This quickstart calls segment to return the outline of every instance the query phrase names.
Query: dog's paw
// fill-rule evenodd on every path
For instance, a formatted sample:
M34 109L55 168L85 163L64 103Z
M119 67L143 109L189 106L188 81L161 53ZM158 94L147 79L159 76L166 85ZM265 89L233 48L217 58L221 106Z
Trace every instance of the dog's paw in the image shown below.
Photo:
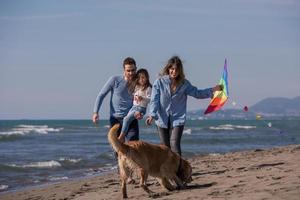
M181 186L179 185L176 186L176 190L183 190L187 188L185 184Z
M149 193L149 197L152 198L157 198L161 196L160 193L153 193L155 192L151 193L153 192Z

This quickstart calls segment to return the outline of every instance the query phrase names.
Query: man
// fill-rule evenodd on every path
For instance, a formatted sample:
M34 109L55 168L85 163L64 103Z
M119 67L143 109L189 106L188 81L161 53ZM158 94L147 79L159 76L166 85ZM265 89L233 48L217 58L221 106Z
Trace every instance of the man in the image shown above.
M110 126L112 127L115 123L120 123L122 127L123 119L127 114L133 104L133 97L132 93L134 88L134 81L136 73L136 63L134 59L130 57L126 57L123 62L123 71L124 69L123 75L116 76L112 76L106 83L101 90L96 99L93 112L94 111L92 119L95 124L99 118L99 114L98 113L102 104L103 100L109 92L111 93L110 104ZM139 132L138 121L141 117L136 115L136 119L130 125L128 131L126 135L127 140L131 141L134 140L139 140ZM120 134L121 127L120 126L118 134Z

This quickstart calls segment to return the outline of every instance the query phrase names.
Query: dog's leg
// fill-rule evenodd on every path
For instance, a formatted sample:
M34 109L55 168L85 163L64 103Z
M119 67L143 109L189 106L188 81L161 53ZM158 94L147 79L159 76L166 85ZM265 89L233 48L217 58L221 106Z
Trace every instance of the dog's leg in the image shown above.
M133 170L129 169L127 170L129 171L128 176L127 183L130 184L135 184L135 180L133 178Z
M122 179L122 192L123 198L128 198L127 194L126 181L125 179Z
M173 179L177 185L177 189L184 189L185 187L185 186L181 179L176 175L173 177Z
M155 193L149 189L146 184L146 182L148 175L143 169L140 169L140 187L142 187L147 193L151 195L151 194Z
M119 168L121 183L122 192L123 198L128 198L127 193L126 183L127 179L127 171L124 160L121 159L119 155L118 163L119 161L118 165L119 163Z
M164 178L159 179L160 184L167 189L167 190L172 191L176 189L175 186L172 185L167 178L164 177Z

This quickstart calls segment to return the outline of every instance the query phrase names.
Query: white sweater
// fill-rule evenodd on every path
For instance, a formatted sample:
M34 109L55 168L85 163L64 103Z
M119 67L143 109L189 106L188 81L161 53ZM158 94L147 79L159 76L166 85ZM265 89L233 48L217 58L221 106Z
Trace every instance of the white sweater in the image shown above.
M141 87L136 86L134 93L134 98L133 105L138 106L145 107L145 109L150 101L151 95L151 89L152 91L151 87L149 87L144 90L143 91ZM140 101L138 97L142 97L142 98Z

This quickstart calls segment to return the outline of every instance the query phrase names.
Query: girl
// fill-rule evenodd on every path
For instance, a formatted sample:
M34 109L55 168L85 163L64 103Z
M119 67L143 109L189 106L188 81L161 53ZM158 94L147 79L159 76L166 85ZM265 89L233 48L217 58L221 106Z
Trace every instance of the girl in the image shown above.
M150 102L151 90L152 85L150 84L148 71L145 69L139 69L136 74L137 78L135 87L134 91L134 95L133 106L129 111L127 115L124 117L123 122L121 133L119 137L119 138L123 143L125 140L125 136L128 130L129 125L135 118L141 119L144 114L146 113L146 109L149 102Z

